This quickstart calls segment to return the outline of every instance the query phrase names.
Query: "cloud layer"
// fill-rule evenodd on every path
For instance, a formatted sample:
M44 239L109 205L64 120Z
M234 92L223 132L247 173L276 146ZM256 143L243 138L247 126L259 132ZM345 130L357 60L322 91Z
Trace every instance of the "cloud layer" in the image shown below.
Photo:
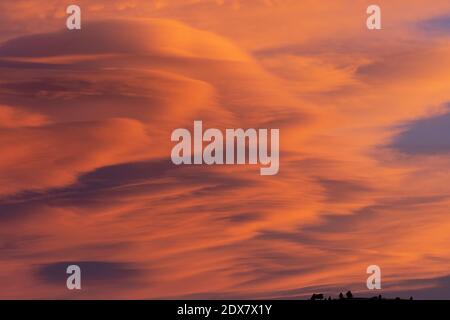
M335 4L314 4L296 1L114 1L79 1L83 11L82 31L65 31L65 4L61 1L38 2L27 0L0 4L0 220L1 298L300 298L320 290L333 295L348 289L365 293L366 267L377 263L382 269L384 294L446 298L448 252L450 221L446 212L449 204L448 109L450 86L450 49L445 17L450 13L448 1L434 1L432 8L423 0L412 0L405 11L401 1L382 1L384 30L373 33L364 29L366 1L341 1ZM178 127L190 128L198 118L209 128L281 128L281 172L275 177L260 177L256 166L172 166L170 133ZM75 294L65 289L65 264L79 264L86 273L86 290Z

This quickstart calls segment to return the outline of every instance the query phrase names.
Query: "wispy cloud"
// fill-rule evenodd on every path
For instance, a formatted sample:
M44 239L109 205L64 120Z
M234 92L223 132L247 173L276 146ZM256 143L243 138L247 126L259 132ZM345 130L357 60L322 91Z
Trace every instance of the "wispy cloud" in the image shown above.
M380 33L368 33L363 24L366 1L342 1L330 4L289 1L95 1L79 0L84 15L81 32L65 31L65 2L56 0L43 3L28 0L0 3L0 203L1 297L16 298L176 298L300 298L319 290L332 294L335 290L365 291L366 267L375 263L382 266L384 293L415 295L426 297L445 296L449 238L448 135L447 103L450 99L450 48L445 39L450 9L448 1L435 1L431 7L425 0L410 1L406 11L401 1L382 1L384 28ZM260 177L255 166L175 166L169 161L172 129L191 126L198 119L211 128L281 128L281 171L275 178ZM65 288L63 267L71 262L85 269L89 291L73 297ZM118 282L123 290L109 290ZM427 31L437 32L435 37L427 37Z

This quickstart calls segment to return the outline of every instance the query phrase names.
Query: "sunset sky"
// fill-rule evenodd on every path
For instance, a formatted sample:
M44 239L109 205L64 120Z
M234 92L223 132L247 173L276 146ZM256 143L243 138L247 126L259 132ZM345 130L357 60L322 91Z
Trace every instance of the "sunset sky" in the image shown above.
M363 296L372 295L450 299L450 0L343 0L329 1L295 0L16 0L0 1L0 298L77 299L307 298L315 291L334 296L349 289ZM194 119L211 128L280 128L280 172L273 176L259 176L259 165L219 166L196 165L176 166L171 161L171 132L177 128L192 128ZM82 291L71 291L66 288L66 266L73 263L82 267ZM366 267L376 264L382 269L382 291L368 293ZM82 9L82 30L66 29L66 8L75 3ZM368 30L366 8L376 2L382 9L382 30Z

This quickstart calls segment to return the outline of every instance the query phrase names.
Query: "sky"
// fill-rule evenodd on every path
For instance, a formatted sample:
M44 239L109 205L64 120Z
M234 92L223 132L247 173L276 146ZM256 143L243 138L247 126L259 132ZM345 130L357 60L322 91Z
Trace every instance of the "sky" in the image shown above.
M334 296L350 290L359 295L410 296L419 299L450 299L450 137L450 2L446 0L376 0L382 11L382 30L368 30L366 9L373 2L364 0L313 1L307 0L117 0L35 1L37 0L0 1L0 283L0 299L280 299L302 299L319 292ZM194 119L211 128L280 128L280 172L273 176L260 176L256 166L173 165L170 158L172 131L177 128L192 128ZM82 291L66 289L66 266L77 263L82 269ZM378 265L382 273L382 291L370 292L366 288L367 266ZM82 30L66 30L66 8L73 3L81 7Z

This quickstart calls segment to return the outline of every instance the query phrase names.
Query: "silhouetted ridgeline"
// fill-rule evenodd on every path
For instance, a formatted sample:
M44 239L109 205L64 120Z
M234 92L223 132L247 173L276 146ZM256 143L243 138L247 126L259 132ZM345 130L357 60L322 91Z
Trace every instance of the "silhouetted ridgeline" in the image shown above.
M402 299L398 297L394 298L396 299L383 298L382 295L375 296L371 297L355 297L351 291L347 291L345 295L341 292L339 295L337 299L330 296L329 295L326 299L324 295L325 294L313 294L310 299L311 300L413 300L413 296L408 299Z

